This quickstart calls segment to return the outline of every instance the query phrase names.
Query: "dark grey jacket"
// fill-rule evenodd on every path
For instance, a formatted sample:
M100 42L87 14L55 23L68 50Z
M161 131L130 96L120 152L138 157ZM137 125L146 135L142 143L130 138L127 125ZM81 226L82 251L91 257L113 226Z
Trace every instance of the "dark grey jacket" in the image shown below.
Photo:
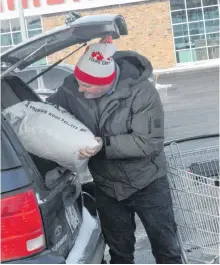
M90 159L89 166L90 170L97 185L110 196L115 197L119 200L125 199L136 191L145 187L158 178L162 177L166 174L165 159L163 143L164 141L164 112L158 92L148 79L152 73L152 67L150 62L144 57L132 51L119 51L113 56L120 69L120 74L114 92L106 95L98 99L85 99L83 93L79 93L77 83L73 75L68 76L64 81L63 85L47 101L61 106L74 115L82 122L97 136L101 136L104 140L104 144L105 150Z

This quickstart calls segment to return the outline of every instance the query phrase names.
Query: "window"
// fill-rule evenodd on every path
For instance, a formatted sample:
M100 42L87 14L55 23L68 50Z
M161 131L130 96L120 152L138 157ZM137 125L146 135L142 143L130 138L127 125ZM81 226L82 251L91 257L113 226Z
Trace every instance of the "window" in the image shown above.
M26 19L27 27L28 30L39 29L41 29L41 19L40 21L39 17L30 17Z
M176 53L177 63L186 63L192 61L191 56L191 51L189 50L183 50L181 51L177 51Z
M206 60L208 59L207 50L207 48L201 48L199 49L192 49L192 57L193 61L197 61Z
M207 7L203 9L204 15L205 20L212 19L220 18L219 17L219 12L217 7Z
M203 21L201 22L197 22L189 23L189 34L192 35L199 34L203 34L205 32L204 27L204 23Z
M188 10L187 12L188 16L188 20L189 22L194 21L196 21L203 20L202 9L200 8L201 9L196 9Z
M6 33L10 32L10 28L9 21L8 20L5 20L1 21L1 33Z
M215 33L211 34L208 34L206 35L207 39L207 46L215 46L220 44L219 37L220 39L219 33Z
M46 89L50 89L54 90L58 88L63 82L65 77L66 77L71 74L70 72L63 69L57 68L53 68L42 76L44 84L44 88Z
M1 23L1 51L0 50L1 54L10 48L17 45L22 42L22 37L21 33L20 22L18 18L7 20L2 20ZM42 27L41 18L38 16L32 16L34 17L30 17L26 18L26 27L28 38L30 38L42 33ZM46 59L45 57L34 64L35 65L43 65L47 64Z
M189 0L191 1L186 1L187 7L188 8L192 8L201 7L201 0Z
M21 30L20 26L20 22L18 18L7 20L2 20L1 23L1 31L0 35L1 39L1 52L3 52L10 48L12 46L14 46L22 42ZM36 16L32 17L26 18L26 28L29 39L30 38L39 34L42 32L42 28L41 19L39 16ZM45 58L44 61L46 62Z
M10 20L11 30L12 32L19 31L20 31L20 24L19 19L15 18L17 19L12 19Z
M188 34L188 28L186 22L185 24L175 25L173 27L174 37L183 36L187 36Z
M28 37L30 38L35 36L41 33L43 31L39 30L30 30L32 31L28 31Z
M17 75L25 82L29 81L30 80L37 75L37 71L35 70L26 70L24 71L16 72ZM38 89L38 79L35 80L28 85L34 89Z
M183 63L193 61L197 61L218 58L219 54L219 34L220 30L219 11L219 0L170 0L170 6L172 22L174 42L176 55L176 59L177 63Z
M35 62L35 63L32 64L32 66L45 65L47 64L47 62L46 58L44 58L40 59L40 60Z
M220 19L216 20L205 21L205 25L206 31L207 33L218 32L219 32L219 20Z
M217 47L208 47L208 51L209 59L212 59L219 58L219 46L215 46Z
M171 10L185 9L185 0L177 0L175 1L171 1Z
M13 44L16 45L22 42L22 39L21 32L14 32L16 33L12 33Z
M7 34L9 33L5 34L1 34L1 45L4 46L8 46L12 45L12 43L11 34Z
M176 50L186 49L190 48L189 37L182 37L180 38L175 38L175 46Z
M178 11L172 12L172 22L173 24L182 23L186 22L186 11L184 10L182 11Z
M218 0L202 0L203 2L203 6L207 6L216 5L218 4Z
M206 40L205 35L197 35L193 36L190 36L191 46L191 48L193 48L206 47Z

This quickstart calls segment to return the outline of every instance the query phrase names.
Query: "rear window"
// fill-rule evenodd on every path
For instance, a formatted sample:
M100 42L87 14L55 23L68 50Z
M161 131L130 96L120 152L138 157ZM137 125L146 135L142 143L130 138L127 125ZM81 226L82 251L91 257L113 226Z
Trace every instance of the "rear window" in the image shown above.
M35 70L28 70L26 71L16 72L16 75L20 77L25 83L29 81L31 79L37 75L37 71ZM35 90L38 89L38 81L36 78L34 81L29 84L29 86Z
M5 132L1 132L1 170L6 170L14 168L21 166L21 163L18 158L17 155L14 150L11 144L8 139L4 133Z
M42 76L43 77L44 87L45 89L56 90L61 84L62 86L63 81L65 78L66 77L71 74L71 73L65 70L58 68L53 68Z

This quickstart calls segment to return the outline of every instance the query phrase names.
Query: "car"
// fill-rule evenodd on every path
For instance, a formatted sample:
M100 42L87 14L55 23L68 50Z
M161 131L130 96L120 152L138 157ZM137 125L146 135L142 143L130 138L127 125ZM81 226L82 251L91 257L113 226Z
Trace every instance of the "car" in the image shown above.
M102 263L105 249L105 243L101 231L99 218L96 209L94 198L94 182L81 184L79 177L67 169L62 168L55 162L41 158L27 152L3 114L1 118L1 179L1 263L10 263L60 264L69 263ZM39 102L43 101L32 88L16 74L15 69L23 70L39 60L67 47L83 43L83 48L86 42L109 35L114 39L118 38L122 35L127 35L127 27L123 16L119 15L104 14L102 15L81 17L61 27L43 33L1 54L1 61L4 66L1 70L1 105L2 111L10 106L26 100Z

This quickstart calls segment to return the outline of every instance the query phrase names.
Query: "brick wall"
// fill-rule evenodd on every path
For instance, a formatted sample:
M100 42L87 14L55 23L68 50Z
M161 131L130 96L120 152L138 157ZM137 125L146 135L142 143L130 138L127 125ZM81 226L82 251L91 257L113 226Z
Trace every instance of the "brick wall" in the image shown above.
M151 1L127 5L121 5L105 8L101 8L79 12L83 15L107 13L120 14L125 17L128 27L129 36L123 36L120 40L116 40L115 43L118 49L129 50L135 50L149 58L152 63L154 68L167 68L175 65L174 51L171 26L169 10L169 0L162 0L158 1ZM45 31L65 23L65 14L60 14L58 15L49 15L43 17L43 29ZM74 49L70 47L49 57L47 61L52 62L59 59ZM82 50L70 57L64 62L74 64L82 53Z

